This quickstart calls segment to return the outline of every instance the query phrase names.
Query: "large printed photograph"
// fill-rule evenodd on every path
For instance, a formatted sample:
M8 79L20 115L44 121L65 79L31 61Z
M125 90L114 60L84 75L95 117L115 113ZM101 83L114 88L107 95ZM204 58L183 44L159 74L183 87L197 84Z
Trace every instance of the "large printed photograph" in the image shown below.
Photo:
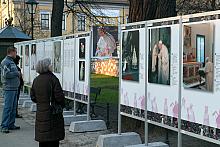
M25 45L25 66L29 66L29 65L30 60L29 62L30 58L29 55L30 57L29 52L29 45Z
M148 77L149 83L153 83L166 85L170 85L170 63L171 43L171 29L170 27L166 27L164 28L160 28L150 29L149 32L149 52L148 67L149 79Z
M79 81L85 81L85 61L79 61Z
M118 27L114 26L105 26L101 27L95 26L93 28L93 57L96 58L101 58L99 59L106 58L116 57L118 56L118 52L117 48L118 44Z
M213 91L213 72L214 68L213 61L214 35L214 27L215 27L213 23L205 23L201 24L197 24L185 25L183 34L184 39L183 54L183 83L185 88L188 88L211 92Z
M122 78L123 80L127 80L139 82L139 31L137 30L135 31L133 31L123 32L122 43Z
M61 73L61 41L56 41L55 43L54 41L53 48L54 57L53 55L54 59L53 65L54 71L53 69L54 73Z
M36 54L36 44L32 44L31 47L31 70L35 70L36 68L37 59Z
M81 59L85 59L85 55L86 49L85 51L86 46L86 42L85 38L81 38L80 40L79 38L79 58Z

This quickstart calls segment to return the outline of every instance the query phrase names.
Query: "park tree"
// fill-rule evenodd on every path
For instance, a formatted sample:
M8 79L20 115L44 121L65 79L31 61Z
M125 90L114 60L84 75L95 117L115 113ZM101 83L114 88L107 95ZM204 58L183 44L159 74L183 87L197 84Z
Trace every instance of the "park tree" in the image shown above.
M219 9L220 8L219 1L220 0L177 0L177 9L178 13L185 14L202 13L200 12L214 11Z
M52 16L51 23L51 37L62 36L62 20L63 16L64 4L64 0L53 0Z
M129 10L129 22L135 22L139 21L150 20L159 18L163 18L168 17L175 16L177 15L176 8L176 0L129 0L130 5Z
M150 20L175 16L179 14L189 14L201 12L211 11L216 10L219 8L219 4L218 0L128 0L129 4L129 22L135 22L139 21ZM78 12L78 10L75 10L74 7L76 4L81 9L81 13L84 13L87 17L91 19L91 20L98 21L95 16L90 10L90 8L94 6L93 2L95 2L98 0L53 0L52 20L51 27L51 37L63 35L62 34L62 15L64 11L64 4L67 8L67 13L73 13L75 16ZM96 4L95 8L99 8L100 7ZM69 5L70 2L72 2L72 5Z

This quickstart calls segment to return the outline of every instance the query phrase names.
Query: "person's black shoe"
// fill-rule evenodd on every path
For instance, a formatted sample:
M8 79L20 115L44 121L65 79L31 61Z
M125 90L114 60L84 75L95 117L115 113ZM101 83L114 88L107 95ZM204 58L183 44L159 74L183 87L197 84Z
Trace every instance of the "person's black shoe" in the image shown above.
M1 128L1 132L6 134L10 133L9 130L10 129L5 128Z
M17 114L16 117L17 118L23 118L21 115Z
M20 126L15 126L13 127L8 129L11 130L19 130L20 128Z

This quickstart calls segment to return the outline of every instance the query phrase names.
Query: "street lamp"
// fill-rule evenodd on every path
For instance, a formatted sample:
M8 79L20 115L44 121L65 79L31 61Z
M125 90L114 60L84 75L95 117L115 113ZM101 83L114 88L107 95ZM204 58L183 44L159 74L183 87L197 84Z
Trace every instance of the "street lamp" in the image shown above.
M40 4L35 0L29 0L25 3L27 4L29 14L31 14L31 18L32 30L32 38L33 40L33 35L34 27L33 29L34 25L34 17L33 17L36 12L37 5Z

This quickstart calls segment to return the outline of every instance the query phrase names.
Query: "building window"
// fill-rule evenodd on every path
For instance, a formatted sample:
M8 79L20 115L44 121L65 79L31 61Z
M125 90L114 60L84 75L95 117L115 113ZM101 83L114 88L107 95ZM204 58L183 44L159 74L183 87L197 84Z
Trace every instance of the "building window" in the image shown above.
M196 38L196 50L197 58L197 62L200 62L204 64L205 62L205 36L203 35L197 35Z
M64 13L62 20L62 30L66 30L66 15Z
M50 15L48 14L41 14L41 29L44 30L49 30L49 21Z
M87 18L83 15L78 15L78 31L85 31L85 18Z

